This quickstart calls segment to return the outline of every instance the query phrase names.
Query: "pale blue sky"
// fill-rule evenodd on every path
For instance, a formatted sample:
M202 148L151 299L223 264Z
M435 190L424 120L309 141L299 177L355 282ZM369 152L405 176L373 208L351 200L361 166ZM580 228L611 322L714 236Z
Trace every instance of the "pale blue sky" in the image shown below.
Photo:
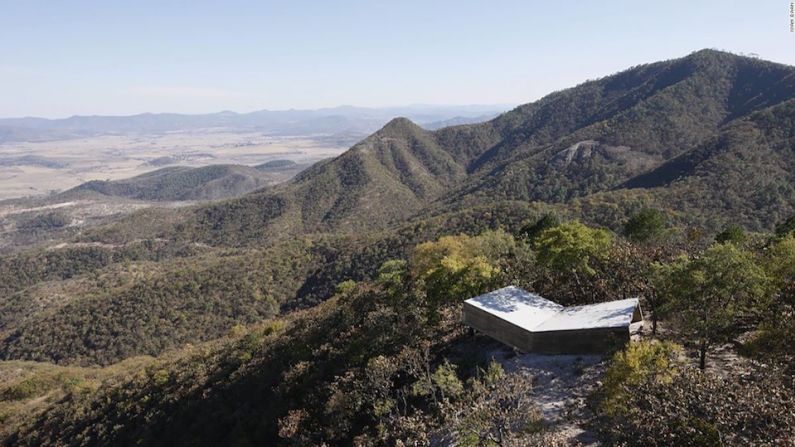
M62 117L77 114L128 114L144 112L175 112L198 113L224 110L249 111L258 109L311 108L340 105L379 106L413 104L519 104L539 98L549 92L642 63L682 56L700 48L713 47L736 52L757 53L763 58L795 65L795 33L789 33L788 0L712 1L434 1L216 1L68 1L0 0L0 116Z

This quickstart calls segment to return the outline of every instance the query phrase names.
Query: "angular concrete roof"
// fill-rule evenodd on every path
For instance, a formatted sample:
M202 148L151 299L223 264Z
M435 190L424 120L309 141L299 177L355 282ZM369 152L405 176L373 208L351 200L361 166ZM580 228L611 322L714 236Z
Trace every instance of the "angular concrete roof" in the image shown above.
M514 286L509 286L470 299L465 302L493 315L497 316L515 325L529 330L555 315L564 308L560 305L535 294Z
M635 298L575 307L564 307L547 299L514 286L509 286L469 299L464 302L531 332L543 332L603 328L629 327L633 320L639 301Z

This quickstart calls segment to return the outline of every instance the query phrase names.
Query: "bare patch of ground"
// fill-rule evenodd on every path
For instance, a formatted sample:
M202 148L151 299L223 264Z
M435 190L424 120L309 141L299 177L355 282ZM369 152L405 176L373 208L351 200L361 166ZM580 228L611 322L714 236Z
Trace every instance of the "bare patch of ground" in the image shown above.
M492 352L490 356L500 363L508 374L519 374L533 382L533 397L550 431L558 434L571 444L591 446L599 445L595 434L586 428L585 422L590 416L590 411L586 406L586 400L600 384L606 368L606 358L600 355L564 355L518 354L505 346Z

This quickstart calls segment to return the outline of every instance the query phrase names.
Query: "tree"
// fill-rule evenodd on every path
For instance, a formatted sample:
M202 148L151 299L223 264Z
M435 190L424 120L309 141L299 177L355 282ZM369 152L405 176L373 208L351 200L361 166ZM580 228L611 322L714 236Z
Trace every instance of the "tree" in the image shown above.
M471 387L456 401L448 402L441 408L445 426L450 435L449 444L464 446L480 446L484 445L505 446L513 445L532 446L556 446L564 444L540 431L544 421L533 399L531 379L520 374L506 374L499 363L492 361L486 371L480 370L478 376L470 380Z
M782 237L795 232L795 216L792 216L775 228L775 232L778 236Z
M766 259L765 266L771 278L774 288L774 294L770 311L761 326L760 330L752 340L744 346L748 353L764 356L765 360L771 360L777 363L788 364L791 370L795 372L795 322L792 317L795 310L795 235L789 234L766 249Z
M526 225L520 229L519 234L528 241L534 241L537 236L541 234L544 230L558 226L561 223L559 218L553 214L546 214L535 223Z
M728 341L740 330L739 319L748 316L761 307L767 291L768 276L749 253L730 243L713 245L700 256L693 258L683 256L666 265L658 265L655 282L660 293L666 299L668 310L674 321L685 335L696 338L699 349L699 367L703 370L706 364L706 352L713 343Z
M735 244L740 244L746 241L746 237L745 230L741 227L737 225L731 224L726 227L726 228L716 235L715 240L719 243L725 243L727 242Z
M652 208L645 208L630 218L624 227L624 233L627 238L636 242L646 242L657 238L662 234L666 227L668 221L666 214L659 210Z
M603 258L607 255L612 243L612 236L607 230L591 228L577 221L572 221L544 230L535 241L534 245L539 263L546 267L559 272L573 275L581 294L586 295L580 275L595 275L596 271L591 264L591 260Z
M616 352L605 375L600 407L607 415L614 416L628 411L626 389L651 381L662 383L669 383L677 372L676 368L677 360L681 352L681 346L671 342L662 342L654 340L629 344L623 351Z
M396 295L401 294L406 286L407 264L405 260L388 260L382 264L382 265L379 269L376 283L384 289L390 297L394 298Z
M453 303L477 295L497 286L501 282L503 275L502 261L506 258L510 258L517 249L517 243L510 234L500 230L485 232L475 238L466 235L444 236L437 241L420 244L415 249L411 262L412 277L416 279L421 289L424 289L432 318L439 306Z
M780 300L782 304L795 305L795 235L788 235L770 247L767 253L767 268L773 280L781 299Z

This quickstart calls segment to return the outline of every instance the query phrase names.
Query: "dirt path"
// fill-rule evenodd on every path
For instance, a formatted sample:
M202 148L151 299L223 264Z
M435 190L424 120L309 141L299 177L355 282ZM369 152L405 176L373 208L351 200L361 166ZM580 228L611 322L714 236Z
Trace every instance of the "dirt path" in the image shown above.
M601 355L553 355L523 354L512 356L507 351L493 355L508 373L525 375L533 381L534 398L544 418L549 424L551 430L561 433L573 444L598 445L596 435L582 427L581 415L587 411L585 404L587 396L593 391L604 374L605 364Z

